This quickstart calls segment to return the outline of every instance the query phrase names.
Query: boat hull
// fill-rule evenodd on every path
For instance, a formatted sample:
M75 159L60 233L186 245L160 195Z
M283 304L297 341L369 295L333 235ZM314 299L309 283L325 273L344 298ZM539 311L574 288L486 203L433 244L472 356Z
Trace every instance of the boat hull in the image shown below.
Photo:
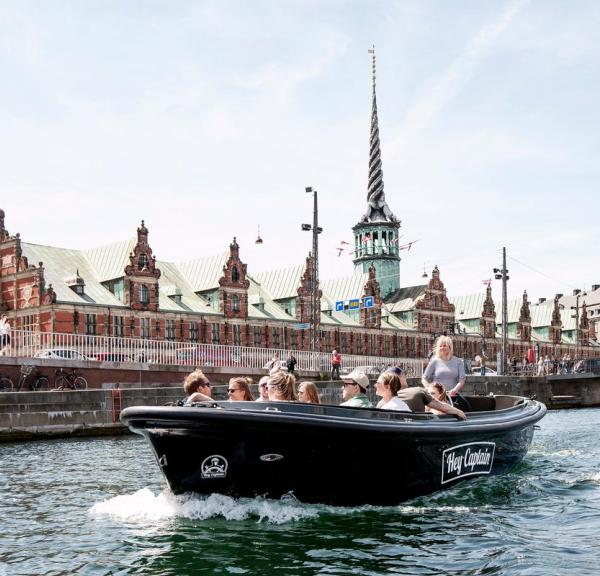
M303 502L317 502L337 505L394 504L413 497L430 493L476 476L504 473L521 461L526 454L532 439L535 423L545 414L545 407L537 402L524 401L520 406L499 412L473 414L466 423L451 418L332 407L298 408L276 404L240 409L207 406L186 408L129 408L124 411L123 419L133 430L146 436L152 445L158 462L173 492L221 493L237 497L263 496L270 498L294 497Z

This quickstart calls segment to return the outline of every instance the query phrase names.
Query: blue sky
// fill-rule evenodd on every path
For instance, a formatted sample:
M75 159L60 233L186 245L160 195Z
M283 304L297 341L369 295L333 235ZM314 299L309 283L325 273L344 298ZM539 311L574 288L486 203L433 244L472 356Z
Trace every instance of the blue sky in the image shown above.
M502 245L508 249L509 297L519 297L526 288L532 300L600 283L598 248L600 121L600 4L596 2L510 1L384 1L56 2L14 0L0 3L0 205L7 213L6 227L29 242L81 249L131 237L143 217L149 227L151 244L158 259L179 261L223 252L235 235L251 272L301 264L310 248L310 234L300 232L300 224L312 219L312 198L303 192L306 185L319 190L321 278L344 276L353 272L349 255L336 256L340 240L352 241L351 228L365 211L371 88L369 46L377 48L380 131L386 200L402 223L403 241L420 240L402 257L401 284L421 284L421 273L437 264L451 296L481 291L494 266L500 265ZM265 244L254 245L258 225Z

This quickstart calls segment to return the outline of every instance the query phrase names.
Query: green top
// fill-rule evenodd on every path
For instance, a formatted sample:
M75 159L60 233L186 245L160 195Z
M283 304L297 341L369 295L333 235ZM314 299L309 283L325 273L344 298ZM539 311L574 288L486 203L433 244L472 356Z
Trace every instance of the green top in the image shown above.
M349 400L341 404L341 406L345 406L365 408L372 408L373 406L372 404L364 393L360 393Z

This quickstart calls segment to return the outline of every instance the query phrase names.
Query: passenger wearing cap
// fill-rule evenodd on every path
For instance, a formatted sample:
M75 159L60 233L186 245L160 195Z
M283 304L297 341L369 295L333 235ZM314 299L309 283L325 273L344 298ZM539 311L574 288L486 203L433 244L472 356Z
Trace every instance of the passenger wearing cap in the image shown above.
M343 384L342 395L344 402L340 405L345 406L364 408L372 408L373 406L366 395L366 391L369 386L369 378L362 372L353 372L343 377Z

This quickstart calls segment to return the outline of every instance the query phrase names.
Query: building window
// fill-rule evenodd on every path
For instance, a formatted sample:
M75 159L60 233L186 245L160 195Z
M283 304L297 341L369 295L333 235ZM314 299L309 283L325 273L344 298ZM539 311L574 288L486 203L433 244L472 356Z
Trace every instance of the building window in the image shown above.
M123 337L124 335L124 318L120 316L114 316L113 318L113 322L112 331L113 335L119 337Z
M233 295L232 298L232 310L235 312L239 312L240 308L240 301L239 296L235 295Z
M236 324L234 325L233 326L233 345L237 346L241 346L241 326L237 324Z
M146 285L142 284L139 288L139 299L141 304L146 305L149 303L149 293L148 288Z
M165 339L167 340L174 341L175 339L175 320L166 320L165 335Z
M326 331L325 334L325 341L326 349L329 350L331 349L331 333L330 331Z
M260 347L262 346L261 335L261 327L255 325L253 328L253 334L254 346L256 347Z
M297 331L293 329L289 332L290 336L290 344L292 349L298 348L297 347Z
M144 253L143 253L139 255L138 264L139 269L143 271L143 270L148 268L148 259L146 254Z
M140 337L143 338L150 338L150 319L146 318L141 318L140 321Z
M356 338L355 339L356 349L356 353L357 355L361 355L363 353L362 348L362 338L360 334L357 334Z
M220 325L216 323L213 323L211 327L211 343L214 344L219 344L220 342Z
M233 265L232 270L232 282L233 282L237 283L239 280L239 272L237 267Z
M275 327L272 330L272 346L276 348L279 348L280 343L279 342L279 328Z
M384 355L388 357L390 356L390 347L391 349L390 342L390 336L385 336L384 339Z
M377 337L375 334L371 334L370 337L370 349L369 353L373 355L376 354L377 350Z
M198 322L190 322L189 327L189 340L192 341L199 341L199 326Z
M86 335L95 335L96 333L96 315L92 314L85 314L85 331Z

